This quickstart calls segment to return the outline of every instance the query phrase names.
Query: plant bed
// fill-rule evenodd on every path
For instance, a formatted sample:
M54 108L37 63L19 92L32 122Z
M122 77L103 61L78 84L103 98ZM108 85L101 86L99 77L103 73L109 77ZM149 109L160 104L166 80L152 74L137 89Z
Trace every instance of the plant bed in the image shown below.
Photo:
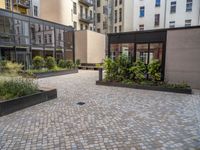
M96 85L110 86L119 87L131 88L138 89L150 90L159 91L170 92L179 93L188 94L192 94L192 89L190 87L182 88L173 88L161 86L157 85L159 86L154 85L150 85L134 84L129 84L118 82L101 81L100 81L96 81Z
M35 78L44 78L53 76L57 76L71 74L78 73L78 69L76 68L72 69L68 69L56 70L49 70L41 71L37 70L39 71L29 72L25 72L25 76L26 74L31 76Z
M57 98L57 90L55 89L50 89L44 88L35 93L30 95L24 96L21 97L8 100L0 100L0 116L3 116L14 112L31 106L53 99Z

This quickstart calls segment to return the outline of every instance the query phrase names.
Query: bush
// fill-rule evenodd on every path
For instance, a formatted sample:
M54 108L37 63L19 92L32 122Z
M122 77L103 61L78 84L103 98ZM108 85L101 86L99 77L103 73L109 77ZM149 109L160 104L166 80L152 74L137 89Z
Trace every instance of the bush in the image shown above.
M37 57L34 57L33 61L33 65L34 69L40 69L45 66L45 62L44 58L40 56L35 56Z
M59 60L58 65L58 67L63 68L67 68L67 61L65 60L61 60L63 59Z
M73 68L74 65L72 61L71 60L67 60L69 61L66 61L67 66L65 66L69 69Z
M80 59L77 59L75 64L76 64L77 67L80 66L81 62L80 64Z
M105 75L105 79L108 81L112 81L116 80L117 76L118 67L116 62L109 58L106 58L104 61L104 66L103 66L105 70L106 74Z
M145 79L145 75L147 72L146 66L145 66L144 62L143 62L139 60L135 62L134 65L135 66L132 66L129 70L131 73L130 78L131 76L131 79L141 82L142 81Z
M1 80L0 83L0 98L5 99L11 99L24 96L29 95L35 93L39 90L38 87L32 80L28 79L19 78L15 78L13 79L5 80Z
M153 82L160 81L161 79L160 67L161 67L159 60L153 60L148 66L148 73Z
M54 58L54 57L49 56L49 57L46 58L46 67L49 69L54 69L56 66L56 62Z
M0 66L2 73L7 73L13 75L15 75L22 71L23 65L21 64L16 63L9 61L1 61Z

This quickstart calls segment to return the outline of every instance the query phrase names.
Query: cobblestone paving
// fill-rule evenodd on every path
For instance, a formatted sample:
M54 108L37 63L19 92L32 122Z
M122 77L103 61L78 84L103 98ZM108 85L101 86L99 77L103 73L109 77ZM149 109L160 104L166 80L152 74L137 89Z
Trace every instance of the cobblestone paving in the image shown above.
M94 85L97 78L98 72L92 71L82 71L78 74L40 79L40 85L45 86L58 87L58 98L54 100L37 105L0 118L0 149L34 149L70 149L75 150L79 149L94 150L106 149L137 150L145 149L156 150L187 150L200 149L200 95L190 95L140 90L122 88L99 86ZM85 102L86 104L78 107L77 102Z

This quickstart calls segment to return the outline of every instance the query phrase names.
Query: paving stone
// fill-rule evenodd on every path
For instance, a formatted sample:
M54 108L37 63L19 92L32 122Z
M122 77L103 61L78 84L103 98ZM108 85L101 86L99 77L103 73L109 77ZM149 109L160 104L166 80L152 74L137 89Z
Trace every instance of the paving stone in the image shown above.
M36 80L40 86L54 87L58 89L58 98L14 113L0 118L0 149L71 149L75 150L79 149L92 150L105 149L140 150L144 149L153 150L157 149L162 150L175 149L179 150L190 149L196 149L200 148L200 97L199 93L192 95L170 93L112 87L100 86L96 86L95 82L98 78L98 72L94 71L81 71L77 74L74 74L47 78ZM77 105L78 102L83 102L86 104L81 106Z

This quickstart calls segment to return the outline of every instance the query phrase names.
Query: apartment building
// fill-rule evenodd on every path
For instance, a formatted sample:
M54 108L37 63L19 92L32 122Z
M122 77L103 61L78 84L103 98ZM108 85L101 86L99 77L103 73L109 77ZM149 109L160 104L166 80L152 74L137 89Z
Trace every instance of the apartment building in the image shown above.
M47 19L47 20L60 23L64 25L73 26L75 30L94 30L94 5L93 0L48 0L40 0L40 7L41 5L40 14L42 15L40 15L42 19Z
M97 32L106 33L127 32L131 31L156 29L167 28L181 27L188 26L195 26L200 24L200 0L133 0L96 0L95 5L95 11L96 17L95 22L96 30Z
M40 17L39 16L40 5L39 0L1 0L0 3L0 7L1 9L5 9L10 11L22 14L36 17Z

